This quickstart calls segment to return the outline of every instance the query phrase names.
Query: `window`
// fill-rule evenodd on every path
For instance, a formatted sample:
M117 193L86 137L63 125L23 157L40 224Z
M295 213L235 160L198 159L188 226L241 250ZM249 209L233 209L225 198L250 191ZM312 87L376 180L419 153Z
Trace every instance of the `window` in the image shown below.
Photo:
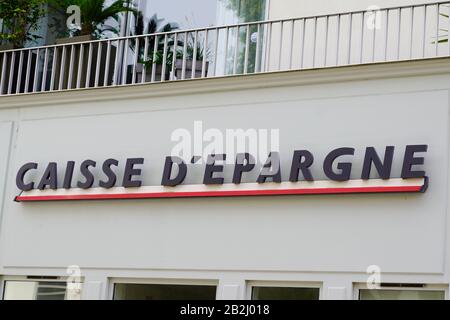
M398 285L382 285L380 289L367 289L362 286L357 292L359 300L445 300L445 289L436 286L424 285Z
M253 287L252 292L252 300L319 300L319 288L306 288L284 287Z
M216 296L216 286L206 285L190 285L168 284L144 284L122 283L116 283L114 286L114 290L113 299L116 300L215 300Z
M320 284L282 282L256 281L254 282L250 282L247 288L247 297L252 300L320 300Z
M5 280L3 299L6 300L76 300L81 298L81 288L74 288L74 290L69 290L66 282L58 281L15 281Z

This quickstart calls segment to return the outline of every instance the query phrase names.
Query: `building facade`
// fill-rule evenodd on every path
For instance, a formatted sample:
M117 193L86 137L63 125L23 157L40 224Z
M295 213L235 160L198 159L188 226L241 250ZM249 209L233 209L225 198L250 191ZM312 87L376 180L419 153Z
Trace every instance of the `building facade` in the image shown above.
M295 4L267 3L267 22L234 24L200 29L63 45L0 52L2 66L0 88L0 286L3 299L312 299L447 299L450 280L449 221L450 46L443 29L448 30L448 2L417 4L405 0L404 7L366 11L349 1L345 11L309 8L305 15ZM140 41L151 53L162 52L163 61L138 68L140 51L127 46L133 42L137 49ZM209 56L188 55L188 33L211 49ZM173 43L183 37L179 67ZM238 157L247 153L253 155L256 163L239 162ZM287 7L295 11L295 16L286 15ZM155 37L163 40L160 51Z

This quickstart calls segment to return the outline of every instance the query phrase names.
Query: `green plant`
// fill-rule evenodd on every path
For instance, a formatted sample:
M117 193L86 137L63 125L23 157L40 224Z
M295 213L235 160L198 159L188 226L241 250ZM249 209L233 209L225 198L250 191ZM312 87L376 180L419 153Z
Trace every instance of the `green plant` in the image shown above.
M0 0L0 20L3 20L3 28L4 32L0 33L0 40L11 44L16 48L23 47L26 41L34 41L41 37L33 33L37 31L39 26L38 24L40 19L45 13L44 8L45 0Z
M130 47L134 52L138 51L139 62L145 65L146 68L150 68L153 63L158 64L163 64L163 58L165 38L163 35L156 38L153 36L148 38L148 46L147 53L145 53L145 43L142 37L138 38L140 39L136 49L136 40L134 37L130 42ZM178 23L171 22L163 24L164 19L159 19L156 13L151 17L145 26L143 14L140 12L135 13L135 14L135 26L132 35L138 36L148 34L170 32L178 29L179 27ZM172 65L173 57L173 50L167 49L166 65L169 69ZM173 36L169 36L167 43L167 48L172 48L175 42ZM182 46L183 42L179 40L177 42L177 46ZM157 41L156 46L156 52L155 49L155 41Z
M133 8L132 8L130 0L117 0L109 5L106 4L107 0L49 0L49 2L54 9L62 15L65 19L69 18L67 16L66 10L69 6L74 5L78 6L80 9L81 17L81 29L73 29L69 32L72 36L83 35L91 35L93 38L98 39L102 37L106 31L108 31L118 35L119 30L118 30L112 26L106 24L109 19L118 22L119 13L133 12L137 11Z
M195 53L197 62L198 61L203 59L205 55L207 60L210 55L210 50L208 46L204 47L204 38L202 37L198 37L196 42L195 38L195 37L193 33L189 33L186 49L186 59L193 60L195 48L196 48L196 52ZM180 53L181 57L182 59L182 53ZM197 45L194 45L195 41Z

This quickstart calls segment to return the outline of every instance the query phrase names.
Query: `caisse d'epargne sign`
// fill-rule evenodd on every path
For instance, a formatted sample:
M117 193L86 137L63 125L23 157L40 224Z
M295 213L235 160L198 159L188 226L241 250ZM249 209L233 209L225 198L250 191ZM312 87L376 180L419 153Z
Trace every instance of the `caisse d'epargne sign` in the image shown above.
M204 168L203 179L199 184L184 185L184 180L189 173L188 166L180 157L167 156L161 174L161 186L142 186L141 178L146 167L144 158L129 158L122 163L115 159L107 159L100 163L92 160L85 160L79 163L72 161L61 164L50 162L44 166L45 170L37 177L31 173L42 165L34 162L25 163L17 171L16 184L21 193L14 200L18 202L72 200L131 199L197 197L254 196L316 194L422 192L426 190L428 182L425 171L420 168L424 163L428 145L407 145L403 151L403 161L400 172L396 174L398 178L391 178L395 147L386 146L383 159L374 147L366 147L359 179L350 180L353 165L351 161L341 161L341 156L353 156L356 149L348 147L335 149L329 152L322 163L315 163L313 153L308 150L294 150L289 168L282 168L278 152L271 152L265 164L259 169L256 181L242 184L242 176L257 169L253 156L247 153L241 153L236 155L231 183L224 183L223 169L227 154L209 155ZM311 168L320 165L324 174L329 180L318 181L314 179ZM289 181L282 181L282 170L289 170ZM372 168L380 178L370 179ZM120 178L115 172L120 165L123 173ZM65 173L59 177L58 172ZM73 178L79 175L80 179ZM193 156L192 163L196 161Z

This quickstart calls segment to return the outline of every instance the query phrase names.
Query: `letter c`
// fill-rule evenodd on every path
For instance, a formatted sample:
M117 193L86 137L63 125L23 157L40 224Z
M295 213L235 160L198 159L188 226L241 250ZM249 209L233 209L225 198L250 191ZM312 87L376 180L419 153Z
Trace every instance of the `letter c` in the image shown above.
M37 163L28 163L24 165L19 169L19 170L16 177L16 184L19 189L23 191L29 191L33 189L34 188L34 184L35 183L31 182L27 184L24 183L24 177L27 172L32 169L37 169L38 166Z

